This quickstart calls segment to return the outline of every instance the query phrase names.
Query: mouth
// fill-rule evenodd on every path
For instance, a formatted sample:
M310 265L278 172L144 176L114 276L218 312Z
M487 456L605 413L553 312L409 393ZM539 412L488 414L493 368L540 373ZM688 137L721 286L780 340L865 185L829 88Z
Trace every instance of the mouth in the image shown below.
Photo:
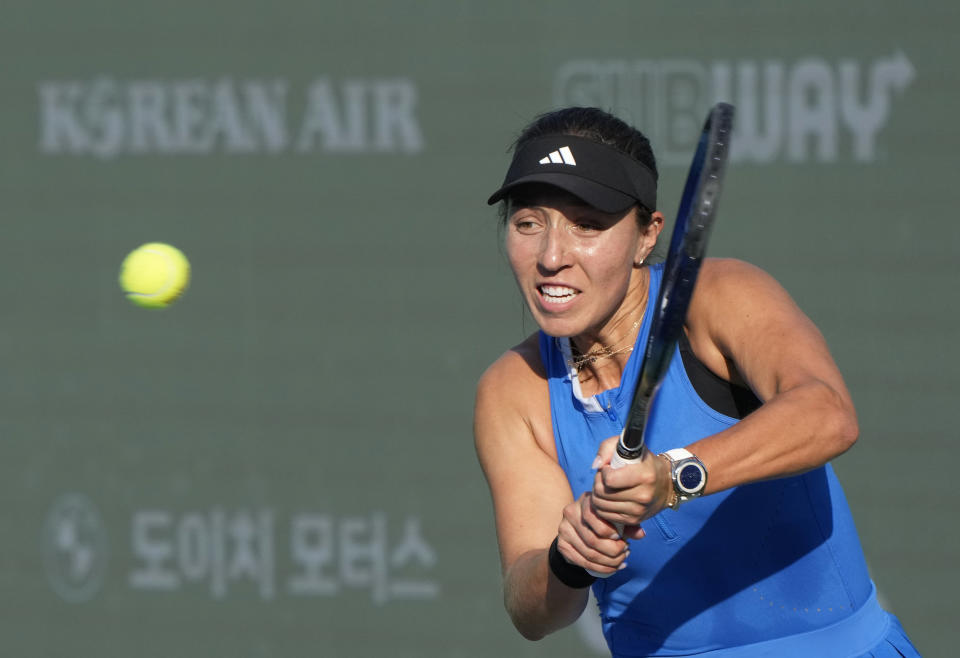
M561 285L539 285L537 289L542 299L547 303L553 305L562 305L570 303L580 292L576 289Z

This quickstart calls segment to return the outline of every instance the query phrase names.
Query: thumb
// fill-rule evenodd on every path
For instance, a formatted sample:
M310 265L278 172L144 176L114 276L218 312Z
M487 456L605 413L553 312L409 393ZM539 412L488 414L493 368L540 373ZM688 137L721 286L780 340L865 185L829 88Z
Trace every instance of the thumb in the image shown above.
M591 469L596 470L609 463L615 453L617 444L619 440L619 436L615 436L604 440L600 445L596 457L591 465Z

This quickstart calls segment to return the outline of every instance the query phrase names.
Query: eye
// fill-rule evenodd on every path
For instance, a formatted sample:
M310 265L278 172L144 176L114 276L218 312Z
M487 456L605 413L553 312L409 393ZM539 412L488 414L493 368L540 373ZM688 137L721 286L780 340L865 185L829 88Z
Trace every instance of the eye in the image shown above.
M534 217L527 215L520 215L514 217L511 221L512 225L516 231L522 234L530 234L540 230L540 222Z
M589 235L600 233L612 228L616 223L616 219L606 214L591 209L583 211L574 216L572 223L573 231L580 234Z
M600 223L592 220L580 220L574 224L574 229L576 232L586 234L595 233L603 230L604 226Z

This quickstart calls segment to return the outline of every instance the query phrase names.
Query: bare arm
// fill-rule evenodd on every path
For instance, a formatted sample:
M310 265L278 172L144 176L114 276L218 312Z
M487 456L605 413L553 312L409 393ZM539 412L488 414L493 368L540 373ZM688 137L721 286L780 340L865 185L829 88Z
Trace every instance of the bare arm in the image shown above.
M567 561L611 573L622 561L626 543L609 538L613 528L593 516L588 500L574 501L568 482L556 459L550 423L549 400L544 375L536 371L540 358L530 356L536 342L529 342L501 357L484 375L478 386L474 424L476 450L492 493L503 576L505 606L515 626L527 639L538 639L573 622L578 618L587 602L588 590L566 587L550 570L547 557L550 544L559 536L558 545ZM586 515L607 538L595 536L585 520Z
M760 269L739 261L710 259L703 265L686 323L693 351L712 371L729 380L749 386L764 403L762 407L732 427L687 446L706 465L709 474L706 493L717 492L746 483L792 475L816 468L847 450L859 435L856 416L849 392L820 332L776 281ZM605 467L598 476L593 493L595 504L604 519L630 524L661 511L667 489L666 470L655 460L645 460L639 465L619 472ZM604 453L612 453L612 445L604 445Z
M855 411L848 390L819 330L772 277L759 269L736 260L709 261L703 286L697 288L688 323L693 350L712 370L731 380L742 379L764 403L760 409L726 431L697 442L690 448L709 467L708 493L755 481L798 474L820 466L847 450L857 440L858 428Z

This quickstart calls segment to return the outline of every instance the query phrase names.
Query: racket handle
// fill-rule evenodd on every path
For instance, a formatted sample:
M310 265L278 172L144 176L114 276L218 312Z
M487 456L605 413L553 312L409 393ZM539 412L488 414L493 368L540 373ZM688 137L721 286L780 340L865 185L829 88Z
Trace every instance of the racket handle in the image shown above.
M619 452L615 452L610 462L611 468L618 469L630 464L634 463L640 460L640 458L629 460L622 457ZM588 573L598 578L606 578L612 576L614 573L601 573L588 569L587 568ZM615 524L618 535L622 536L624 527L623 524Z
M619 452L615 452L610 462L611 468L615 469L619 469L627 465L635 463L640 461L640 457L633 459L627 459L621 456Z

